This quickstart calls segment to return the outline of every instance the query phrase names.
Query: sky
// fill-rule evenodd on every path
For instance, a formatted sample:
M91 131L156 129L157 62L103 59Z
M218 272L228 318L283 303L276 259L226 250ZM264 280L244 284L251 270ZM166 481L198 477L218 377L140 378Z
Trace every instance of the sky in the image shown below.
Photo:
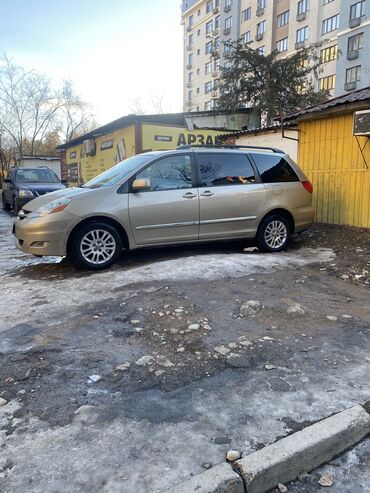
M138 99L146 112L155 112L151 100L162 96L164 112L182 111L182 60L183 54L180 0L0 0L0 14L3 21L0 30L0 52L4 52L18 64L44 73L57 80L70 80L84 101L92 104L97 123L103 124L132 112L134 101Z

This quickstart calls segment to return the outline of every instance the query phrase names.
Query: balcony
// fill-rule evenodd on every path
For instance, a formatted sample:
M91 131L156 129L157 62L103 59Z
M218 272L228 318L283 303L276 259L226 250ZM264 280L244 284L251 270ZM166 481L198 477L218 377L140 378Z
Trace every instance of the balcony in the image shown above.
M263 16L265 12L265 9L263 8L258 8L256 11L256 16L259 17Z
M263 40L264 34L265 33L257 33L255 37L255 40L258 41L259 41Z
M214 78L219 76L219 74L218 70L214 70L211 74L212 77Z
M347 52L347 60L353 60L359 58L359 50L352 50L354 51Z
M187 88L191 88L193 84L191 83L193 82L187 82L186 85Z
M230 6L232 5L228 5L224 7L224 11L225 13L230 12L232 7Z
M189 45L186 46L187 51L192 51L193 47L190 43Z
M225 36L230 34L231 32L231 28L225 28L223 31L223 33Z
M213 14L215 15L219 14L219 7L217 7L213 9Z
M305 47L305 41L298 41L300 42L296 42L295 45L295 49L297 50L301 49Z
M356 89L356 84L357 86L356 82L349 82L344 84L344 90L347 91L351 91Z
M211 56L214 58L219 58L220 56L219 49L213 49L215 50L211 51Z
M192 69L192 64L187 64L186 67L187 71L188 70Z
M298 14L297 14L296 19L299 23L300 22L306 19L306 12L303 12Z
M361 17L359 17L349 20L349 28L353 28L358 27L361 23Z
M218 97L218 92L219 91L216 90L212 91L211 96L212 99L217 99Z
M220 29L216 28L212 31L212 35L215 37L217 37L219 34L219 30Z
M192 30L192 26L188 26L186 29L187 32L191 32Z

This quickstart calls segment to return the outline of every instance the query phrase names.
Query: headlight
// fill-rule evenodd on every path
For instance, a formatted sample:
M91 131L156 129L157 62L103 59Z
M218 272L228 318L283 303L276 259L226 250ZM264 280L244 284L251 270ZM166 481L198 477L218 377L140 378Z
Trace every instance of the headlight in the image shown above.
M71 198L65 197L66 198L57 199L47 204L46 205L34 210L34 211L27 215L27 218L33 218L46 216L46 215L54 213L63 211L69 204L72 200Z
M34 196L31 190L24 189L20 189L18 192L19 197L22 198L34 197Z

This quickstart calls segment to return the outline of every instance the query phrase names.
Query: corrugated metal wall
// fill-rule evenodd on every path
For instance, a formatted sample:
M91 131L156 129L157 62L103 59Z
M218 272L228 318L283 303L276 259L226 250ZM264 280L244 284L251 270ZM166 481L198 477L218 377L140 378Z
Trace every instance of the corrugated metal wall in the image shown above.
M353 120L353 114L334 116L300 122L298 163L313 183L314 189L314 205L316 209L316 221L320 222L351 225L361 227L370 227L370 141L366 147L364 153L368 168L367 168L358 146L355 138L352 134ZM366 142L367 137L359 137L361 148Z

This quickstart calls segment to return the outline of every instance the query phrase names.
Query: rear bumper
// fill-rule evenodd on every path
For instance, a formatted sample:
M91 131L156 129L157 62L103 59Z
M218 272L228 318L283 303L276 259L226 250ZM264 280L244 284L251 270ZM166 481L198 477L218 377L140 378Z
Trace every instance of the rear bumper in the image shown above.
M298 208L294 211L295 229L295 233L298 233L307 229L313 224L315 216L315 209L311 206L307 206Z
M78 217L64 211L62 212L53 214L40 218L36 218L30 219L26 218L21 220L15 219L13 226L13 233L16 239L16 246L25 253L44 256L65 256L67 252L67 242L69 234L75 224L79 221Z

